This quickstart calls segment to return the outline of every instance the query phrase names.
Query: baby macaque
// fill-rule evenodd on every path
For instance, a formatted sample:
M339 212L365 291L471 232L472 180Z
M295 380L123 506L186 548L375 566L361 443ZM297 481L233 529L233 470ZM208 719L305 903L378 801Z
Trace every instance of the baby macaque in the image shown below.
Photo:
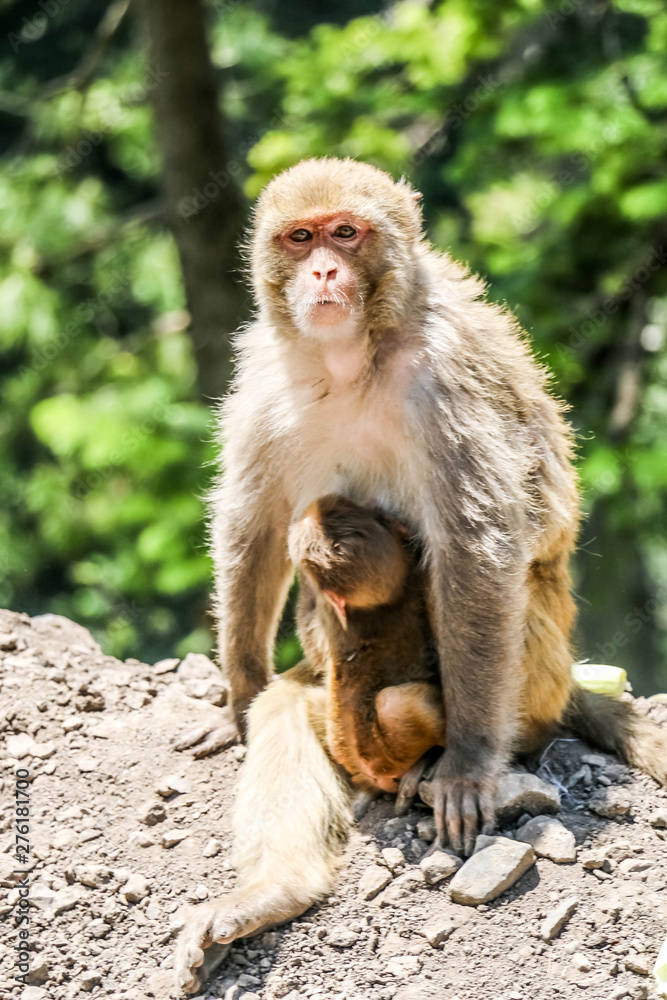
M289 532L289 554L300 571L301 595L297 615L299 630L306 653L311 659L325 659L327 684L327 744L333 757L363 790L397 791L399 780L417 764L417 777L421 770L420 761L431 748L445 745L444 709L437 662L425 610L423 580L415 550L407 540L404 526L379 510L359 505L344 496L332 494L314 501Z

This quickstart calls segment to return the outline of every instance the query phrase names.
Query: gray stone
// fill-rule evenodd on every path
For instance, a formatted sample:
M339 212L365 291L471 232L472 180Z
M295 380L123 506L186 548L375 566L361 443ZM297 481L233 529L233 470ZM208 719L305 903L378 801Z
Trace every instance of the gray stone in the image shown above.
M219 680L222 676L219 668L205 654L192 653L188 653L181 662L178 668L177 673L179 680L193 680L206 678L217 679Z
M557 819L551 816L537 816L530 820L516 831L516 839L531 845L538 856L549 858L557 863L567 863L576 861L576 843L574 834L569 830Z
M419 782L418 789L418 795L425 804L432 808L434 807L434 796L431 780L423 780Z
M589 809L599 815L606 818L614 818L628 814L631 807L631 801L628 795L622 789L611 787L597 790L590 797L587 804Z
M391 958L399 955L412 954L419 954L423 952L426 946L422 940L410 940L400 936L396 931L390 931L382 941L378 949L379 956L385 958Z
M101 919L95 919L86 926L86 931L90 937L98 939L105 937L111 930L111 925Z
M177 774L170 774L161 779L156 787L157 792L163 797L167 798L175 793L182 794L186 794L192 791L192 783L189 779Z
M28 975L28 983L36 985L40 985L48 981L49 977L49 969L47 963L43 960L41 961L36 961L36 965L31 965Z
M160 838L162 845L167 848L174 846L189 836L190 831L186 829L172 829L163 832Z
M356 944L359 938L359 934L343 925L337 925L327 932L326 943L341 948L348 948Z
M427 885L433 885L442 881L455 873L463 864L462 860L457 856L451 853L444 851L436 851L428 857L423 858L419 863L419 867L424 875L424 879Z
M159 676L175 671L181 661L177 658L167 658L157 662L153 667L153 672Z
M560 808L560 796L557 789L533 774L521 772L508 772L502 776L499 782L496 797L496 808L498 821L502 823L516 819L523 813L528 813L532 816L558 812Z
M9 736L6 740L5 745L7 756L21 759L32 754L33 748L35 744L33 738L27 733L23 732L16 735Z
M477 905L491 901L512 885L534 864L535 855L531 846L498 836L494 841L475 853L459 870L454 877L451 884L451 897L453 901L465 905Z
M150 886L146 878L139 874L131 874L120 891L120 894L129 902L138 902L150 894Z
M580 952L577 952L572 955L571 962L575 969L581 972L589 972L592 968L592 963L586 955Z
M636 857L632 857L620 861L618 865L618 870L624 874L632 874L644 872L653 867L653 863L649 860Z
M146 848L154 845L156 841L146 830L140 829L128 832L128 841L131 846L138 846L144 848Z
M578 902L578 897L568 897L555 907L546 917L543 921L540 928L540 935L544 941L549 941L558 936L566 925L577 908Z
M648 976L652 965L652 960L648 955L631 952L626 958L624 963L627 970L639 975Z
M425 882L423 873L417 869L412 869L396 878L381 894L377 900L380 907L399 905L409 899L414 892L420 887L424 886Z
M102 976L94 970L84 970L76 981L76 984L80 986L84 991L88 992L101 983Z
M383 859L390 871L394 872L397 868L405 866L405 858L401 849L389 847L382 850L381 853Z
M53 902L56 897L56 892L47 886L37 881L31 890L30 899L30 903L45 912L51 909Z
M410 841L409 848L410 853L414 859L418 862L422 859L429 849L429 844L419 838L415 838Z
M661 808L651 814L649 821L652 827L657 828L667 828L667 808Z
M585 869L589 870L602 869L607 860L607 848L603 845L599 845L584 852L580 855L579 859Z
M392 880L392 876L387 868L374 864L365 869L359 883L359 893L362 899L366 900L370 900L377 896Z
M422 928L421 932L432 947L437 948L456 930L473 917L473 911L459 909L454 912L444 912L432 916Z
M96 864L84 864L76 865L73 870L73 876L76 881L91 888L100 888L111 880L112 874L109 868L102 865Z
M139 822L147 826L151 827L166 820L167 814L164 806L160 803L148 803L139 814Z
M410 955L404 955L402 956L396 956L388 960L387 965L387 971L392 975L398 978L404 978L416 974L420 971L422 963L418 956Z
M34 986L30 986L24 987L21 993L21 1000L47 1000L48 995L46 990L38 986Z
M83 773L87 773L95 771L101 762L90 754L83 754L77 758L76 763L79 769Z
M53 898L52 903L52 912L56 915L73 908L80 900L84 894L79 886L71 886L57 891Z
M223 844L215 838L211 838L204 847L202 851L202 857L213 857L220 853Z
M582 763L592 766L602 767L606 765L608 762L607 758L600 754L584 754L581 758Z

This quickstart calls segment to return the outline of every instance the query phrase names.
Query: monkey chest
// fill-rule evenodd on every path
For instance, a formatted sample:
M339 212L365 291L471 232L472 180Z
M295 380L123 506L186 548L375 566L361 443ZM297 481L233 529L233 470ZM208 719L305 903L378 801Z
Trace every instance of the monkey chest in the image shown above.
M395 496L397 484L407 480L412 459L404 412L399 401L360 401L342 392L331 392L311 414L311 418L303 429L303 482L307 499L338 491L354 496L362 502Z

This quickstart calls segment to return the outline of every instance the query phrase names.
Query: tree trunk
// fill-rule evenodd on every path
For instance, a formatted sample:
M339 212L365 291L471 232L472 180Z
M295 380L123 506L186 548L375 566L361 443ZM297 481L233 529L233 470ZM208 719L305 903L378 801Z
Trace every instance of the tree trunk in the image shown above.
M232 373L232 333L249 311L249 296L239 274L238 242L245 220L245 206L238 182L242 164L230 154L224 142L222 117L218 105L218 87L207 44L205 7L202 0L137 0L148 52L148 81L163 164L163 183L169 224L178 247L190 315L200 394L206 399L217 398L227 389Z

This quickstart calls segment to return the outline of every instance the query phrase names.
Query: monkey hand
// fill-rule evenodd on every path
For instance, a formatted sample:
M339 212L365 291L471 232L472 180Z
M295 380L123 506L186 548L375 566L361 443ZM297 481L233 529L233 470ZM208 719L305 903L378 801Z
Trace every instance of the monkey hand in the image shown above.
M174 960L176 990L191 994L197 992L226 956L232 941L256 929L257 922L253 921L248 910L241 901L231 895L219 900L214 900L194 910L185 924L178 939Z
M469 761L449 748L436 763L431 785L437 836L433 849L441 848L448 845L456 851L468 856L473 852L476 838L479 832L490 833L494 825L494 805L497 782L497 768L480 766L477 761L472 769Z

